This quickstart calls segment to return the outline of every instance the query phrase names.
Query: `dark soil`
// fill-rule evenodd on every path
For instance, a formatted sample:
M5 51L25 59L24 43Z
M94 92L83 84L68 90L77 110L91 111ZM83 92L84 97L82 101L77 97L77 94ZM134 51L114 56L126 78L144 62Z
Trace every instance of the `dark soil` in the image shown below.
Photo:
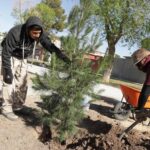
M84 119L80 126L80 128L77 134L72 138L68 140L66 145L62 145L53 141L53 140L49 143L50 145L50 149L55 150L149 150L150 148L150 138L149 140L150 134L147 132L141 132L136 130L132 130L125 136L120 140L119 137L120 133L125 129L118 124L109 124L105 122L97 121L93 121L88 118L85 119Z
M119 137L120 134L135 121L131 118L127 119L128 120L122 121L116 120L110 110L114 107L111 103L105 100L101 100L95 102L91 104L89 111L85 111L86 116L84 120L82 120L78 126L78 130L79 129L75 135L69 138L65 141L61 143L57 142L53 137L53 133L52 135L52 139L48 142L46 144L50 150L149 150L150 148L150 130L149 126L145 126L141 124L139 124L121 139Z

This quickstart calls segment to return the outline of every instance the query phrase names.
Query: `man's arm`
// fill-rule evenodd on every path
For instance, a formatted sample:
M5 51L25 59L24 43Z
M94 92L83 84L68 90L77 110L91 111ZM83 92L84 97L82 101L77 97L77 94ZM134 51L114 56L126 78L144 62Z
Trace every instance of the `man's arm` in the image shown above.
M40 42L45 49L47 50L51 53L55 52L58 58L62 59L63 61L69 64L70 63L71 63L70 59L58 48L52 43L51 42L51 41L46 34L43 34L41 38L40 37Z
M12 49L14 48L12 48L15 42L14 41L13 34L10 32L9 32L6 37L2 43L2 69L3 77L3 81L9 84L11 84L13 79L13 76L11 68L11 61Z

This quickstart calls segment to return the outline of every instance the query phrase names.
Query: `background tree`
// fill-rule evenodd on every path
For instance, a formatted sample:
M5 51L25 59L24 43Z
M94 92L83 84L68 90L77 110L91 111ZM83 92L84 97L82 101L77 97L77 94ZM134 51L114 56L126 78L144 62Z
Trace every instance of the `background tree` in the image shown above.
M145 24L147 25L144 26L145 28L143 35L144 33L144 39L142 39L140 45L141 43L141 47L145 48L149 50L150 50L150 19L147 19L146 23Z
M73 52L81 50L88 51L94 50L101 45L101 43L99 37L99 32L94 31L93 28L93 24L89 21L91 21L90 19L93 13L93 6L91 1L87 0L80 0L80 5L77 5L73 7L70 13L69 12L68 20L67 25L68 23L68 29L70 33L69 36L73 40L74 44L74 48Z
M145 48L149 50L150 50L150 38L146 38L142 40L141 43L141 47Z
M44 0L34 6L26 7L26 3L28 2L28 4L30 3L26 0L19 0L19 5L13 9L12 15L16 18L17 21L16 22L17 24L22 23L24 23L27 18L32 15L34 15L38 16L42 20L45 27L45 30L49 32L50 33L52 33L53 30L57 31L61 31L65 28L65 24L66 16L64 10L61 6L61 0Z
M42 21L46 31L49 32L50 32L55 21L56 16L55 15L55 11L51 8L45 4L44 3L40 3L36 5L36 6L26 10L24 13L24 18L25 20L30 16L34 15L39 17Z
M41 1L45 4L50 8L53 9L54 13L55 11L55 18L54 22L51 27L51 28L56 30L57 31L63 31L63 30L66 26L65 20L66 22L66 17L65 12L61 5L61 0L43 0Z
M15 24L20 24L24 22L24 17L23 13L27 7L26 6L27 2L29 7L29 1L25 0L17 0L15 4L15 7L13 9L12 13L11 13L14 18L16 18L16 20Z
M115 53L116 49L116 45L119 41L122 42L128 42L128 44L132 44L134 42L138 42L138 40L142 38L141 35L144 36L142 33L143 33L143 26L145 26L145 22L149 19L150 9L149 4L150 6L150 2L146 0L135 0L137 1L131 0L123 0L125 1L119 0L113 0L115 1L109 0L95 0L96 19L94 16L95 21L96 20L95 24L95 28L97 28L101 29L101 36L107 41L108 45L108 66L105 71L104 74L103 79L105 82L109 82L110 77L112 69Z

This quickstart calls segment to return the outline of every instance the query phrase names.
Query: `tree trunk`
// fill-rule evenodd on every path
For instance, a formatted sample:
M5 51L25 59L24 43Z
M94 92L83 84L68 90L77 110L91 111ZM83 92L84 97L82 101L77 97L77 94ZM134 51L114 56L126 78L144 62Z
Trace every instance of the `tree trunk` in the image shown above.
M113 66L115 51L115 44L111 44L113 43L109 44L108 45L108 55L109 59L108 66L104 72L102 80L103 80L103 82L109 83L110 79Z
M102 81L103 79L103 82L109 83L112 70L112 67L107 68L104 72L103 77Z

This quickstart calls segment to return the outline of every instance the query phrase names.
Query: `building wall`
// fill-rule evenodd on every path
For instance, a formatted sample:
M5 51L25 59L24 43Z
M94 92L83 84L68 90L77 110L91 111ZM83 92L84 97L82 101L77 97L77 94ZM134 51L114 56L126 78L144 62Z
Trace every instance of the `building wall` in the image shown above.
M138 70L136 67L136 66L133 65L133 62L131 58L125 58L127 59L120 58L116 58L114 64L112 72L112 77L119 78L117 79L130 81L132 82L143 83L145 79L145 73L142 73L144 72Z

